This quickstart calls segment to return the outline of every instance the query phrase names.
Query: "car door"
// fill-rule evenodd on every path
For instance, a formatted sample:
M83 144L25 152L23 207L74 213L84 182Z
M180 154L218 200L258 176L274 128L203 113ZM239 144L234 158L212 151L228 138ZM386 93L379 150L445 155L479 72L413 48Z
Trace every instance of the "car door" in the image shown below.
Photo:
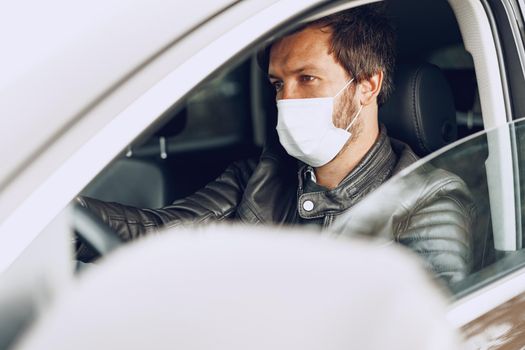
M515 246L506 246L498 245L498 239L493 244L495 251L494 265L472 275L455 290L457 300L452 304L449 314L450 318L462 331L470 348L510 349L523 347L525 341L523 319L523 298L525 291L523 248L524 201L523 190L524 181L523 162L524 157L523 139L524 95L525 91L523 63L525 58L523 42L523 1L487 1L483 3L487 14L491 17L494 36L500 55L500 69L505 72L506 107L509 112L509 125L498 128L510 138L512 147L510 153L513 158L513 166L509 171L514 177L513 183L514 191L512 197L506 200L514 205L515 233L510 234L507 241L515 241Z

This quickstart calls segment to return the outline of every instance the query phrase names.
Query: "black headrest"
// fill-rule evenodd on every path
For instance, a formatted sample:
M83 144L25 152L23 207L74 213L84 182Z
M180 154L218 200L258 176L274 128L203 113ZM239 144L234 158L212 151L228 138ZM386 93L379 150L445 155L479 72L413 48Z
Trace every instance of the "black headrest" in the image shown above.
M386 127L390 136L406 143L421 157L426 155L457 139L457 128L454 102L451 90L442 72L437 66L426 63L402 64L397 67L394 79L395 90L389 99L379 110L379 119Z

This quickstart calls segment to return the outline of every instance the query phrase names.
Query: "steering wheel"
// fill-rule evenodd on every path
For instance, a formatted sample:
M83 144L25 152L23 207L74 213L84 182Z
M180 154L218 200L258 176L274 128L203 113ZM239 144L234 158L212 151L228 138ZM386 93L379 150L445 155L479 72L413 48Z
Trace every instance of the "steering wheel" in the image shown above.
M75 204L73 208L73 227L75 234L75 245L76 259L84 263L91 262L99 257L104 256L108 254L122 245L124 241L107 225L99 218L87 209L79 204Z

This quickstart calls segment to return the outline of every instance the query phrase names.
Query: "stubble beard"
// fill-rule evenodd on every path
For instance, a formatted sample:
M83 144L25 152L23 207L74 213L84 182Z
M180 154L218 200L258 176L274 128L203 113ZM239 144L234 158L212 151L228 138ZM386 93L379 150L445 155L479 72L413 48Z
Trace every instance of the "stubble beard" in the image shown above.
M356 89L349 89L340 96L338 103L334 107L333 121L335 126L342 129L346 129L351 124L359 109L358 102L353 100L355 95L353 92ZM348 131L351 133L351 137L343 146L336 156L338 156L346 150L359 139L362 132L362 126L361 121L358 116Z

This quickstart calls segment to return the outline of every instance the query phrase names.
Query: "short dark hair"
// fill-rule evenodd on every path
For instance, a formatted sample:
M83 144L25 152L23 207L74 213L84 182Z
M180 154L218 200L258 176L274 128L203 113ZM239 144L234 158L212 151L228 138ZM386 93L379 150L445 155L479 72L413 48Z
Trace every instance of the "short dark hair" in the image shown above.
M383 85L378 97L378 104L382 105L387 99L393 90L393 72L395 64L395 31L386 14L385 5L376 3L346 10L319 19L308 23L297 30L301 30L307 27L316 26L322 28L331 28L331 52L351 77L355 78L357 82L370 78L379 71L383 71ZM271 45L258 54L259 65L267 71Z

